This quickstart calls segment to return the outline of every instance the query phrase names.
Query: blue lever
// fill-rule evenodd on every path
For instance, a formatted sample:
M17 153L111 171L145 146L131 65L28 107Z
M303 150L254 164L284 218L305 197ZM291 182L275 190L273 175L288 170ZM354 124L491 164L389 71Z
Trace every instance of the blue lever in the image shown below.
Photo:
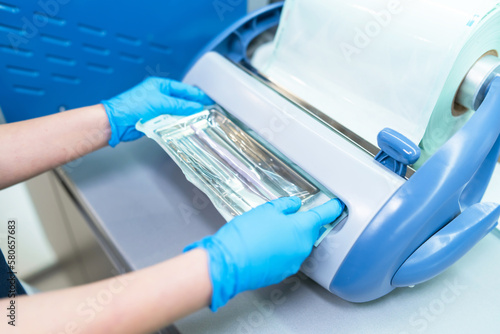
M420 157L421 151L419 147L406 137L398 132L389 128L385 128L378 134L378 144L381 150L375 159L386 167L399 175L405 177L407 170L407 166L416 163Z
M412 286L428 280L440 274L464 255L475 245L496 227L500 214L500 205L493 203L479 203L469 208L429 239L408 258L394 276L392 282L392 286L397 287L403 287Z

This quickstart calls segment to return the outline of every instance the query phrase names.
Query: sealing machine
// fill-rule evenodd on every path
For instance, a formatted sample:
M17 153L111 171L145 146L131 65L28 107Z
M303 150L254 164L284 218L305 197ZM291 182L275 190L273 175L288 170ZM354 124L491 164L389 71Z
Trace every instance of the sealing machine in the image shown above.
M278 25L283 4L273 4L236 23L207 47L186 76L184 81L203 89L219 106L176 128L191 131L198 141L216 154L221 162L244 176L242 183L253 183L253 190L240 196L249 197L259 193L258 189L267 186L248 161L235 161L230 148L216 148L223 145L216 139L207 138L198 127L216 122L235 143L254 153L259 165L278 159L277 172L269 177L286 185L303 183L299 190L308 190L309 194L319 192L340 198L346 204L346 212L337 223L323 231L323 237L301 270L330 292L352 302L364 302L376 299L399 287L413 286L437 276L465 254L496 226L500 213L499 204L480 203L500 154L500 82L491 85L500 73L500 60L494 55L485 56L473 66L458 92L457 101L463 106L477 111L467 124L460 130L416 172L411 167L420 157L420 148L397 131L385 129L378 136L379 149L373 146L320 111L269 81L250 65L248 51L258 36ZM171 118L165 123L160 120L137 126L173 153L180 149L163 138L165 125L169 124L169 136L174 135ZM212 184L226 208L231 206L221 184ZM197 178L216 172L199 167L191 181ZM284 196L278 191L271 191L268 198ZM240 207L233 215L251 209ZM193 158L180 155L181 163Z

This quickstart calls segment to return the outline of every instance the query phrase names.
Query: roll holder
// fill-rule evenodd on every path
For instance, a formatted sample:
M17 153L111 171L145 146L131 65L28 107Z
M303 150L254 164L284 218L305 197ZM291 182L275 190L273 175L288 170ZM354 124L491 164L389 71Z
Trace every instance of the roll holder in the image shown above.
M500 58L494 55L487 55L478 60L468 73L462 83L457 94L456 102L467 109L476 111L484 100L492 82L496 77L500 76Z

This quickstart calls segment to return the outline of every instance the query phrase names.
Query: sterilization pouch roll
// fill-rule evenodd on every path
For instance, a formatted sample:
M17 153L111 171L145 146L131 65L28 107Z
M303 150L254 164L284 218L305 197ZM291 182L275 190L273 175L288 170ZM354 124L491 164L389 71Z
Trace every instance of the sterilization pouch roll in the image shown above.
M406 0L287 0L285 6L271 59L261 70L271 81L312 105L373 144L377 146L377 135L383 128L388 127L400 132L422 147L423 152L420 164L424 161L451 137L471 117L471 111L456 109L453 114L455 95L463 79L471 67L483 54L490 53L497 54L500 49L500 13L497 0L432 0L426 1Z

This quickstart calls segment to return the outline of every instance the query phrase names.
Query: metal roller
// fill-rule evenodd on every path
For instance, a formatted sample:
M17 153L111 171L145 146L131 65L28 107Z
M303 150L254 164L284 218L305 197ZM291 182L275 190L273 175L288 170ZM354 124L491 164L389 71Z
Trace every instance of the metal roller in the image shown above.
M494 55L486 55L476 62L476 63L471 69L466 76L460 87L456 98L456 102L467 109L476 111L483 101L488 91L490 85L495 78L500 75L500 58Z

